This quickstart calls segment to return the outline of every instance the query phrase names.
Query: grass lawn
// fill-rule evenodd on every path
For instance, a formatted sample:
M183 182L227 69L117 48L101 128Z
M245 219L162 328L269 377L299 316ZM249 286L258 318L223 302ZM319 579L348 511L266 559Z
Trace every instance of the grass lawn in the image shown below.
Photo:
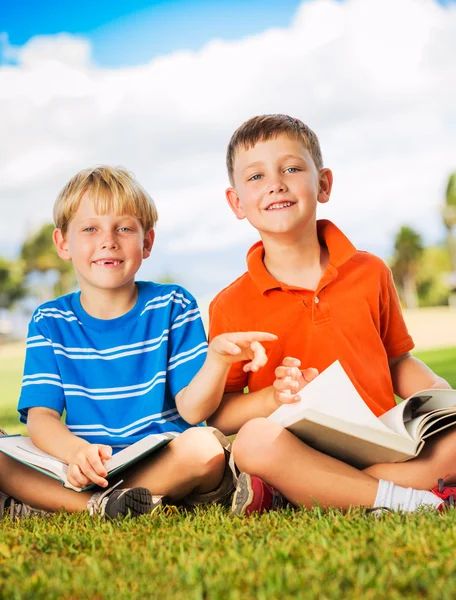
M353 511L345 515L335 511L324 514L320 510L272 513L247 520L242 518L232 519L224 509L213 508L192 514L161 511L140 519L117 522L102 522L83 515L59 514L47 520L3 521L0 533L0 598L16 599L113 599L134 598L225 599L316 598L320 599L355 598L371 599L428 598L448 599L456 597L456 562L454 548L456 533L456 511L445 514L384 515L379 519ZM20 381L21 359L1 357L0 374L2 398L0 408L1 426L11 430L16 421L15 410ZM456 386L456 348L418 354L436 371Z

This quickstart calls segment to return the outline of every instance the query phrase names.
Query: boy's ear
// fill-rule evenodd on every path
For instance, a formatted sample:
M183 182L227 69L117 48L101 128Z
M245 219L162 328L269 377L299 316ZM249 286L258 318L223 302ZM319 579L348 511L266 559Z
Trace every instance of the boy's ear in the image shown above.
M58 254L61 259L69 261L71 260L71 256L69 251L67 242L61 230L61 229L56 228L53 233L53 241L56 248Z
M238 219L245 219L245 213L240 201L239 197L235 189L236 188L228 188L225 193L226 194L226 198L230 207Z
M333 175L331 169L325 168L320 171L319 176L319 185L318 202L322 203L326 203L329 201L332 188L333 180Z
M155 230L151 229L145 233L143 244L143 258L145 259L149 257L150 256L154 241L155 237Z

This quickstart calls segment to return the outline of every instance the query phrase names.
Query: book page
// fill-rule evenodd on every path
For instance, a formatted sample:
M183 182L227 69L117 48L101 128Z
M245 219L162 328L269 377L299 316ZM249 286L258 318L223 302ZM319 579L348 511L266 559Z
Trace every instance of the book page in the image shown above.
M151 434L145 437L131 445L121 450L110 459L105 462L105 466L109 474L120 467L129 463L144 454L150 452L163 446L179 434L175 432L168 432L161 434Z
M408 400L405 400L379 417L379 420L390 429L402 436L411 439L416 439L412 433L407 429L404 422L410 420L411 416L411 411Z
M408 436L417 441L422 437L422 433L428 429L427 423L433 420L433 413L438 417L445 409L448 415L453 412L456 414L456 390L431 390L427 389L419 392L408 398L378 418L391 429L402 435Z
M448 409L454 407L456 413L456 390L450 389L427 389L413 395L411 398L423 397L428 398L416 412L417 415L429 413L429 412L440 409Z
M415 455L416 449L416 444L413 440L400 436L393 432L388 433L336 419L324 414L308 409L306 413L306 418L288 426L284 423L290 431L309 445L323 452L341 460L358 468L363 468L383 462L394 462L407 460Z
M431 429L435 429L436 424L442 419L446 419L450 422L456 422L456 412L450 409L443 409L441 410L433 411L429 414L422 415L413 419L406 423L406 427L414 439L420 439Z
M343 421L360 425L385 432L390 432L389 428L378 419L365 403L345 372L339 361L336 361L311 382L299 393L301 400L297 403L282 405L268 418L282 425L285 420L288 424L293 416L298 418L305 413L305 409L309 408Z
M0 439L0 444L5 453L21 462L26 463L40 467L54 474L64 482L66 482L66 478L67 464L62 461L43 452L36 447L29 438L21 436L2 437Z

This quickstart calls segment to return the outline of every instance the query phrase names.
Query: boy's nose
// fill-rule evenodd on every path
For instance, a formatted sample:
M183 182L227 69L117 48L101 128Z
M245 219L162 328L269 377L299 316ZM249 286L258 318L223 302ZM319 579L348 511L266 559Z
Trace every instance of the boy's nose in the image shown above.
M102 249L112 249L117 248L118 244L117 243L114 239L110 238L112 239L105 239L101 244Z
M271 184L269 194L274 194L282 192L286 192L287 188L284 182L280 180L277 180Z

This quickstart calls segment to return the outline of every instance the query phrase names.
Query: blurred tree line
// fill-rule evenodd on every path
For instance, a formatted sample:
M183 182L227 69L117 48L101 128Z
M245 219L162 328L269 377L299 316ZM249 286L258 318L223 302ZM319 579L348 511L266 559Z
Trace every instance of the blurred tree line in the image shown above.
M450 304L456 295L456 282L454 278L456 271L456 237L455 233L456 223L456 172L449 177L446 193L446 199L443 209L443 221L447 231L447 242L437 247L423 247L421 235L408 226L403 226L396 236L394 255L390 263L398 293L404 306L408 308L415 308L423 306L433 306Z
M12 261L0 257L0 308L9 309L19 300L33 293L29 281L31 275L55 273L53 288L48 294L49 298L41 298L42 302L46 299L68 293L74 288L76 281L71 262L61 260L57 254L52 240L53 224L46 224L37 232L26 240L22 246L19 259Z
M429 306L446 305L456 298L456 172L449 177L443 211L443 219L447 232L447 243L434 247L424 247L420 234L408 226L402 226L395 239L394 254L390 263L398 293L404 306L410 308ZM32 275L43 275L54 274L52 289L45 291L49 298L69 293L77 285L71 262L61 260L56 253L52 239L53 224L47 224L25 241L17 260L0 259L0 309L9 309L19 300L29 295L41 295L33 292L29 283ZM41 296L40 301L48 299Z

